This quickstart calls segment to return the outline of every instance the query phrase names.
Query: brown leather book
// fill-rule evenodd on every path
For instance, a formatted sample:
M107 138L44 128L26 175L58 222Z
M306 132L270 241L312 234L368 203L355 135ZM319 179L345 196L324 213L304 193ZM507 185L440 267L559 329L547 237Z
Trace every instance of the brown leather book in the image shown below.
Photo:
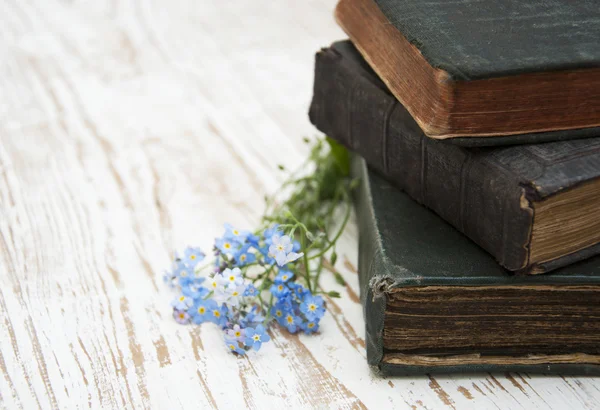
M600 125L600 10L595 0L555 0L550 7L545 0L518 2L510 0L463 0L448 2L426 2L419 0L341 0L335 10L336 19L371 66L429 137L439 139L459 137L509 135L595 127Z

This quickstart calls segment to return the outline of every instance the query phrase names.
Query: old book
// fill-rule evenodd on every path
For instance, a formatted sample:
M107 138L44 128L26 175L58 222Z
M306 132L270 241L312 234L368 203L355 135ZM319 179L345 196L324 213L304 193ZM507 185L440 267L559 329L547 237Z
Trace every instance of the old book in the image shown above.
M354 194L359 228L359 278L366 325L367 358L369 363L384 373L394 375L424 373L497 371L502 372L531 372L573 374L600 374L600 256L566 267L547 275L529 276L512 275L498 266L492 258L451 226L368 169L364 161L356 155L352 165L352 175L361 178L360 189Z
M475 136L491 136L595 127L600 125L600 9L595 0L534 0L522 2L507 0L468 0L432 2L417 0L340 0L336 10L336 19L371 65L428 136L438 139Z
M492 148L467 148L427 138L408 112L365 67L359 55L345 42L317 53L313 102L310 109L310 119L320 130L361 155L379 172L419 202L427 206L494 256L501 265L512 271L527 273L544 273L600 253L600 138Z

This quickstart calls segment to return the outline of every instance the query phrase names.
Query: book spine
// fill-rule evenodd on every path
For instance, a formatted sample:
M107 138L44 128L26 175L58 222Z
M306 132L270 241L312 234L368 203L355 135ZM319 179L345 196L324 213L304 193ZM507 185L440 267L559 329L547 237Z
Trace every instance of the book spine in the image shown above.
M467 149L427 138L403 106L391 95L344 61L344 57L333 49L326 49L317 54L315 74L314 95L309 114L312 123L323 132L364 157L370 166L416 200L431 209L494 256L501 265L512 271L526 270L533 215L523 189L511 174L483 158L476 149Z
M387 297L384 292L374 292L374 282L386 280L386 266L382 249L382 242L378 232L365 162L359 156L354 156L351 163L351 173L352 177L361 179L359 187L353 192L360 235L359 242L358 263L360 296L366 325L366 342L367 362L377 371L383 357L383 342L384 320L387 301Z

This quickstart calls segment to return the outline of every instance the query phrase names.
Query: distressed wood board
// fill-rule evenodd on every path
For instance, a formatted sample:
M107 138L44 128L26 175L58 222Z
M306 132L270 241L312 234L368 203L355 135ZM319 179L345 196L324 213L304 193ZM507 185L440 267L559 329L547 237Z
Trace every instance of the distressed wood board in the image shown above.
M371 374L365 359L364 328L356 275L357 229L353 221L341 239L339 268L349 284L344 288L325 275L322 286L340 291L344 298L331 301L319 335L296 337L274 330L272 343L246 358L236 358L223 348L220 332L215 326L180 326L172 320L169 303L173 295L160 281L174 251L192 243L208 249L226 221L248 230L257 223L263 209L263 195L274 191L283 178L276 165L298 166L309 152L300 137L318 134L306 117L312 89L314 52L345 35L333 22L333 0L272 1L156 0L108 1L6 0L0 3L0 300L0 405L4 408L222 408L396 408L400 409L469 408L599 408L600 382L594 378L507 374L383 379Z

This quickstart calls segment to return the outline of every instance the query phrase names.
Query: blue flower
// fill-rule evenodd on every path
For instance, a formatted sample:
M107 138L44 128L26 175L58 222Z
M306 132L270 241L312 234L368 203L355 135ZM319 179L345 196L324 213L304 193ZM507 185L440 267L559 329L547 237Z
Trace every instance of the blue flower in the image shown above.
M296 333L299 329L300 326L302 322L302 320L292 312L287 312L283 317L278 320L278 323L283 326L287 328L287 330L291 333Z
M288 309L285 309L285 307L281 305L276 305L271 308L271 314L278 322L285 317L285 316L288 312Z
M225 286L230 285L243 285L244 281L241 270L237 267L232 269L227 268L220 274L214 276L218 281L219 285Z
M269 254L273 256L279 266L283 266L298 259L303 256L303 253L297 253L292 251L293 247L290 237L286 235L282 236L275 235L271 238L272 243L269 248Z
M243 296L246 297L254 297L258 295L258 289L251 284L249 284L244 292Z
M225 343L227 347L231 352L236 353L240 355L245 355L245 350L239 347L239 343L237 340L233 340L225 336Z
M275 305L276 306L282 308L286 312L293 309L293 302L291 294L289 294L284 297L278 298L277 299Z
M193 305L194 302L192 297L182 295L172 301L171 304L175 309L181 311L186 310Z
M283 283L276 283L271 286L270 291L275 297L280 298L284 298L291 293L288 287Z
M189 297L195 301L198 300L203 299L210 293L209 289L202 287L188 287L186 288L182 288L182 292L184 295Z
M252 308L247 314L245 318L241 319L240 322L242 326L247 327L252 324L259 324L263 322L264 322L265 318L264 316L258 313L256 313L257 307L256 305L252 307Z
M210 309L209 314L209 320L214 323L220 326L224 326L227 322L227 308L224 306L218 306L215 301L215 305Z
M214 293L214 300L219 303L223 303L231 307L237 307L241 303L240 299L243 295L246 288L245 284L240 285L230 284L231 285L217 287Z
M256 261L256 255L253 253L248 252L249 248L250 248L251 244L246 244L235 254L234 258L238 265L241 266L252 263Z
M174 319L180 324L185 324L189 323L190 316L189 315L186 311L174 309L173 314Z
M272 241L271 240L274 235L279 233L279 224L273 224L268 228L264 231L263 236L267 245L271 245Z
M245 342L246 346L252 347L256 351L258 351L263 343L270 341L270 336L266 332L265 328L259 324L255 329L251 328L247 328L245 334L246 332L246 337Z
M241 244L245 242L247 237L251 234L250 233L249 231L242 231L235 228L232 225L228 224L223 225L225 226L226 231L223 237L223 238L232 240L233 241Z
M259 252L264 256L263 260L265 264L270 265L274 264L277 262L269 252L269 250L268 246L263 246L265 247L258 248Z
M317 320L323 317L325 310L323 306L324 303L322 297L318 296L306 295L303 301L300 306L300 310L305 316L309 321Z
M303 331L307 334L315 333L319 328L319 322L317 321L307 321L309 322L302 323L301 327Z
M301 250L301 243L299 241L295 240L293 242L292 252L297 252Z
M192 319L195 324L199 324L203 323L207 321L212 321L211 317L213 310L218 308L218 307L215 301L211 299L206 300L201 300L197 301L192 309L190 309Z
M298 298L302 299L305 295L310 294L310 292L300 284L295 282L292 282L287 285L293 290L293 292Z
M184 250L184 257L183 259L186 265L187 265L193 269L196 265L204 259L205 254L198 248L189 247Z
M219 238L215 240L215 245L222 253L230 255L234 255L238 248L239 248L239 244L232 240L227 238Z
M249 234L246 239L248 243L252 245L253 247L257 248L259 247L260 237L256 235L252 234Z
M242 328L240 325L237 324L231 329L226 330L226 333L229 340L242 341L244 341L246 337L247 333L247 329Z
M278 284L285 283L293 277L294 275L291 271L280 269L278 274L275 278L274 281Z
M191 268L184 263L180 261L175 265L175 269L173 269L173 276L177 277L178 278L183 278L191 276L194 272Z

